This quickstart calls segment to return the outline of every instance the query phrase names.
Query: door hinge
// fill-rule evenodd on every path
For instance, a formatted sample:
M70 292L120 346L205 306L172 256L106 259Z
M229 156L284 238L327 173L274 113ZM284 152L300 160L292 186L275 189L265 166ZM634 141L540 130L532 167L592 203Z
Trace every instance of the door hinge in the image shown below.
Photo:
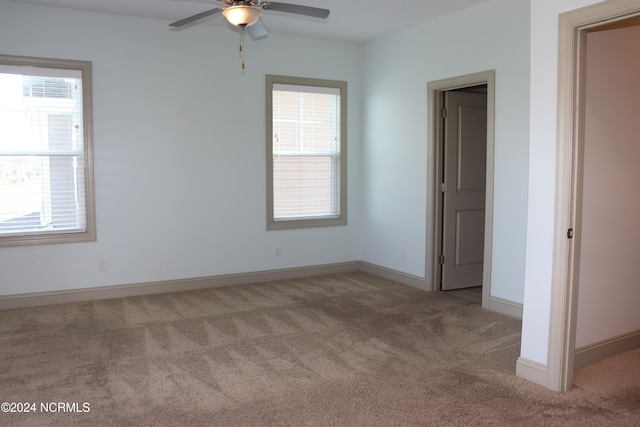
M442 108L441 113L441 117L444 119L448 118L447 117L447 110L446 108Z
M444 192L442 193L446 192L446 185L445 183L441 183L441 192Z
M445 257L444 254L441 254L439 257L439 263L442 265L444 265L445 261Z
M567 232L567 237L568 239L572 239L574 236L574 230L573 228L569 228Z

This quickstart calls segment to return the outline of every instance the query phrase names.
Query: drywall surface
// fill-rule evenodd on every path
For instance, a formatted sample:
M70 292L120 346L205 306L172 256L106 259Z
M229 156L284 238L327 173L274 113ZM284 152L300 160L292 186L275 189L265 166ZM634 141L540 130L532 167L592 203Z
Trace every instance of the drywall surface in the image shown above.
M567 0L560 2L553 0L531 0L530 99L529 182L528 189L525 280L521 357L546 365L548 352L552 264L553 254L553 241L557 115L558 37L559 14L598 2L591 0Z
M348 81L348 150L357 153L360 142L361 46L272 34L256 42L247 37L245 47L246 70L242 72L238 49L240 34L227 27L200 25L177 31L168 29L169 22L84 12L2 1L0 5L0 50L1 54L86 60L93 63L94 159L98 241L90 243L0 248L0 295L95 287L269 270L354 261L358 259L358 216L357 193L360 162L357 155L348 156L349 222L348 226L282 231L266 231L265 73ZM281 245L281 256L274 256L274 245ZM101 260L106 262L106 271L98 271Z
M495 0L377 40L366 45L364 65L365 78L363 123L364 127L362 151L363 165L361 210L367 214L363 216L361 244L362 260L430 279L433 272L426 271L427 243L434 237L426 235L427 205L433 197L430 177L434 172L428 168L428 119L427 82L490 70L496 71L494 227L493 236L487 236L493 243L491 290L493 296L518 303L523 300L527 208L529 116L529 1ZM406 257L402 257L401 248L406 248Z

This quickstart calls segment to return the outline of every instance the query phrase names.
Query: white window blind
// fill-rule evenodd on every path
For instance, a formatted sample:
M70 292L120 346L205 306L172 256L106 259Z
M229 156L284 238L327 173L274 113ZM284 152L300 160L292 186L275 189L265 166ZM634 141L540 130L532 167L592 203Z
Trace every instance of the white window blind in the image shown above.
M272 109L273 203L273 220L277 221L322 218L338 218L341 212L340 200L341 154L341 94L339 88L278 84L273 84Z
M83 78L80 70L39 67L4 64L0 69L0 236L16 236L68 232L83 232L87 229L85 195L85 153L83 117Z

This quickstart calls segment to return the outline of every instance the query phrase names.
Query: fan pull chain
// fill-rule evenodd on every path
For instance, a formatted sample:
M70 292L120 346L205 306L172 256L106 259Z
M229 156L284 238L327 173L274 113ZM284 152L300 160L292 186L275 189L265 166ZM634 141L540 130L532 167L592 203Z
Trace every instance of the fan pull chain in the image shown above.
M243 72L245 68L244 55L244 42L245 28L243 25L241 35L241 41L239 49L242 63L242 65L241 65Z

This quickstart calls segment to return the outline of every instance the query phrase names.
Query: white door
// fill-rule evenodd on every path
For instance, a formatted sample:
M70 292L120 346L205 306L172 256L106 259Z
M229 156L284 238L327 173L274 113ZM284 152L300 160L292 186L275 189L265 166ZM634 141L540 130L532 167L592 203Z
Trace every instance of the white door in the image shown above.
M444 92L444 143L443 204L442 223L441 290L447 290L482 286L484 247L487 115L487 98L485 93L454 91Z

